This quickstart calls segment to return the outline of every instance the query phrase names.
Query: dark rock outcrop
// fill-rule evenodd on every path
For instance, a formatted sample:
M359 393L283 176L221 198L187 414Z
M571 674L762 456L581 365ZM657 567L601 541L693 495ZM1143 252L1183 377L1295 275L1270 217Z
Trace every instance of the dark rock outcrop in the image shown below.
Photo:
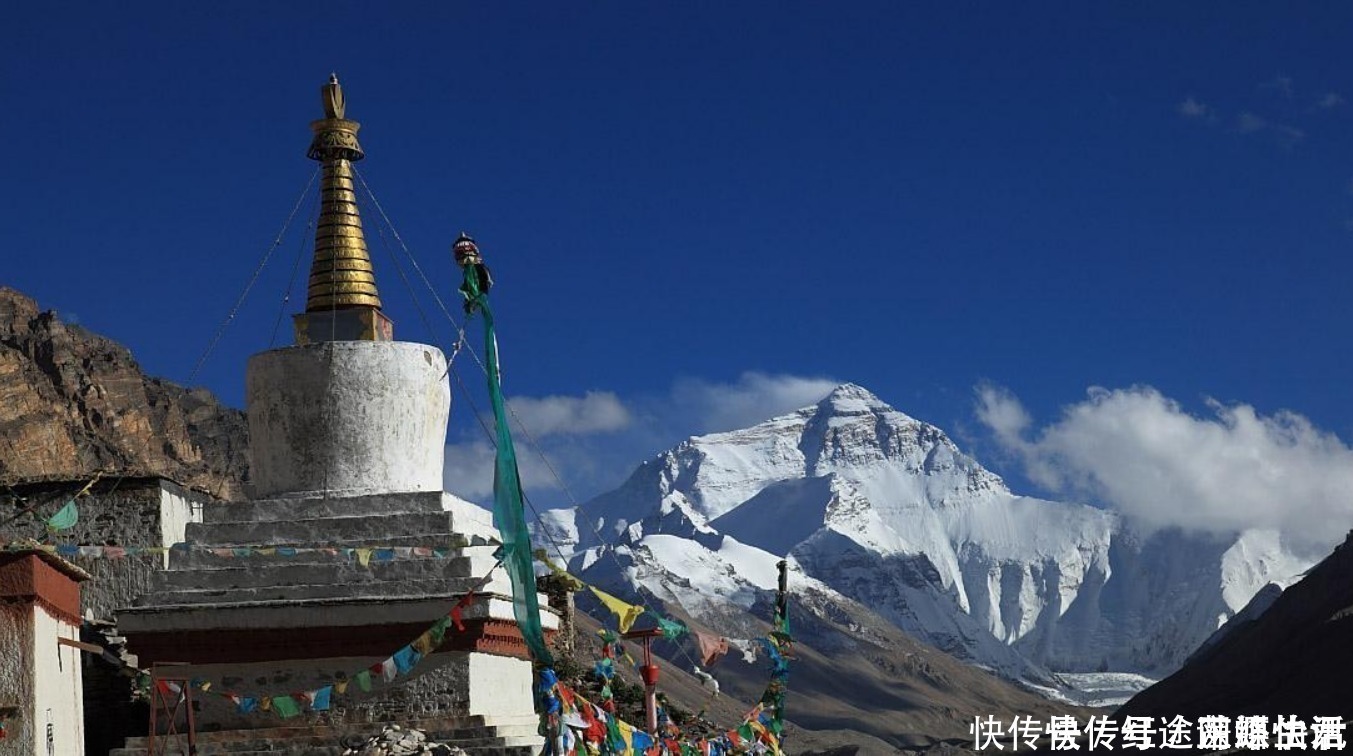
M101 471L106 475L162 476L224 498L241 498L247 473L247 426L243 412L222 406L206 389L191 390L144 375L128 350L113 341L62 321L52 311L42 312L34 300L12 289L0 287L0 481L7 483L83 479Z
M1300 715L1308 724L1316 716L1341 716L1346 720L1353 719L1353 698L1348 692L1353 673L1353 532L1348 539L1297 583L1286 589L1258 619L1239 625L1208 647L1200 650L1182 669L1128 701L1117 715L1165 717L1182 716L1195 720L1202 715Z

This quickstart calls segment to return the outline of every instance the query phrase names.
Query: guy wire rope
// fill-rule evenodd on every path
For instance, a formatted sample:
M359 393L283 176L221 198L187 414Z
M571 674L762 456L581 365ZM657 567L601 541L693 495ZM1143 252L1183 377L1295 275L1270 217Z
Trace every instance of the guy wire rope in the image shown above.
M273 243L266 252L226 318L218 328L214 336L200 357L187 380L188 385L193 382L207 359L235 317L271 256L280 244L286 232L319 173L317 168L296 202Z

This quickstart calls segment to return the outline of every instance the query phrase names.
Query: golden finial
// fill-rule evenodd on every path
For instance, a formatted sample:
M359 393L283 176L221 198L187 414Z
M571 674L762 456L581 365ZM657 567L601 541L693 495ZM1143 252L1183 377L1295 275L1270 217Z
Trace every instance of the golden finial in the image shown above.
M322 96L327 119L344 119L345 105L341 88L336 73L331 73L328 84L322 87Z
M357 307L381 307L357 205L352 163L365 156L357 141L358 123L345 119L345 99L336 75L331 75L329 81L321 89L326 118L310 124L314 135L308 154L310 158L321 162L323 166L321 205L306 308L308 312Z

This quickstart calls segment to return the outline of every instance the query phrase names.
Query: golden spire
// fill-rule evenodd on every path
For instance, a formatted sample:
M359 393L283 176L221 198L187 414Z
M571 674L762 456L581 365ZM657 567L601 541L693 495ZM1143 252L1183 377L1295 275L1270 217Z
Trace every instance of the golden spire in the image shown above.
M364 154L357 140L358 123L345 118L345 100L336 75L331 74L329 82L321 90L326 118L310 123L314 136L308 151L308 158L322 162L321 210L316 231L314 254L309 280L306 313L358 309L380 310L381 305L357 207L352 163L363 158Z

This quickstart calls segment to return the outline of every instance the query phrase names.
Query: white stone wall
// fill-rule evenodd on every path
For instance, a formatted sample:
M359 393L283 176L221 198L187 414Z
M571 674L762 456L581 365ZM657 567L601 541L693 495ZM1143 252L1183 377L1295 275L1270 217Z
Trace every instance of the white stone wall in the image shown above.
M79 641L79 628L54 617L38 605L34 612L34 638L33 651L35 724L37 728L34 756L84 756L83 698L80 651L76 648L57 644L58 637Z
M523 660L480 653L470 653L467 658L468 666L469 713L477 715L528 715L534 712L532 690L533 675L531 662Z
M202 507L210 505L204 495L193 496L176 487L172 490L162 484L159 507L160 545L167 548L186 540L185 535L187 524L191 522L203 522ZM169 555L167 551L163 558L162 568L168 569L169 564Z
M39 605L9 605L0 607L0 704L20 706L22 714L7 725L8 737L0 741L0 756L84 756L84 737L81 662L78 649L57 644L60 637L78 641L78 628L54 617Z
M246 381L253 499L326 492L341 495L442 490L444 444L451 399L444 357L437 348L417 343L356 341L323 343L273 350L254 355L249 361Z

